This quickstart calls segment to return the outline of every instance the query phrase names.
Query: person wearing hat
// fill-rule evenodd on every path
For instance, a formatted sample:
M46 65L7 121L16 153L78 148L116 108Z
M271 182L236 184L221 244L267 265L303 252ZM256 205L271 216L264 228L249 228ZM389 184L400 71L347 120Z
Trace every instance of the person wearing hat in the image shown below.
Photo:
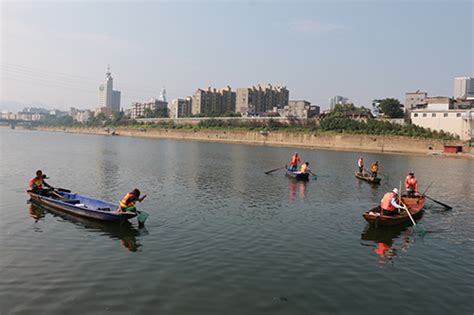
M44 175L41 170L37 170L36 172L36 176L29 181L29 187L31 191L40 195L49 195L49 189L44 189L44 187L51 188L53 188L43 180L48 177L46 177L45 173Z
M290 170L294 172L298 170L298 163L302 161L301 160L298 154L298 152L295 152L290 161L290 166L291 164Z
M413 197L418 193L417 180L415 176L414 177L414 172L410 171L407 177L406 178L405 187L406 185L407 196L412 197Z
M136 212L137 210L135 206L136 202L141 202L145 199L146 195L140 198L140 192L141 191L136 188L134 190L130 192L121 200L118 211L121 212Z
M390 216L399 214L398 208L399 209L404 209L404 206L401 205L397 202L398 198L399 192L397 188L395 188L391 191L386 193L383 198L382 197L381 204L382 214L385 215L390 215Z

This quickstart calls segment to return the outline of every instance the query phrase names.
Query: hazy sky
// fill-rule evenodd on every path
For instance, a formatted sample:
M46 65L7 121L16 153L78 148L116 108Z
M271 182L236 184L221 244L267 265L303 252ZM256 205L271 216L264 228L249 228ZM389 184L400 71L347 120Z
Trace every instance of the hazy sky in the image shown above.
M106 68L110 63L115 89L122 90L122 107L129 108L132 101L142 101L158 95L162 87L166 87L169 99L191 95L197 88L230 86L234 89L261 83L284 84L290 91L290 99L305 99L327 108L328 98L335 95L348 96L358 105L368 105L373 98L396 97L403 101L405 92L421 89L432 95L452 95L454 76L474 75L473 27L474 1L304 1L159 1L149 2L113 1L85 1L38 3L1 2L1 52L0 59L1 81L0 102L41 103L51 107L67 108L71 106L82 108L95 108L98 100L98 84L104 79Z

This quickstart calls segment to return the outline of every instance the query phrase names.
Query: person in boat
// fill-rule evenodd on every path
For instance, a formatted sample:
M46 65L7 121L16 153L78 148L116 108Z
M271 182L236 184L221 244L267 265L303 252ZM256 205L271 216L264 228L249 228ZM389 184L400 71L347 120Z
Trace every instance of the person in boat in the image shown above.
M404 209L404 206L401 205L397 202L399 197L399 192L397 188L395 188L391 191L386 193L383 198L382 197L381 204L382 214L391 216L400 214L399 213L399 209Z
M140 190L136 188L134 190L130 192L121 200L119 208L119 212L136 212L137 210L135 206L136 202L141 202L145 199L146 195L143 195L143 197L140 197Z
M409 197L413 197L414 196L418 193L417 180L415 176L414 177L414 172L409 172L408 176L406 177L406 181L405 183L407 194Z
M300 157L298 153L299 152L295 152L290 161L290 170L293 171L293 172L298 170L298 165L301 161Z
M363 174L364 165L364 161L362 157L363 156L359 157L358 162L359 173Z
M46 196L50 194L52 187L43 180L48 177L46 177L45 173L44 175L41 170L37 170L36 172L36 176L29 181L29 187L31 191L40 195L46 195ZM49 189L47 189L43 188L45 187Z
M376 179L377 175L379 169L379 165L377 160L376 162L372 163L371 166L371 175L374 179L375 177Z
M302 164L301 169L301 173L308 173L310 172L309 163L310 162L306 162Z

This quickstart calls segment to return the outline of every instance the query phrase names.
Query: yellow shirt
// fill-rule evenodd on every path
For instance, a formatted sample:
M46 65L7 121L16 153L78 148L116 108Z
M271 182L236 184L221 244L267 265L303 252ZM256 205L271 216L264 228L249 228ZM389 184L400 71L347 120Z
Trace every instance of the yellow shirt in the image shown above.
M309 171L309 167L305 164L304 163L301 167L301 172L304 173L308 172Z

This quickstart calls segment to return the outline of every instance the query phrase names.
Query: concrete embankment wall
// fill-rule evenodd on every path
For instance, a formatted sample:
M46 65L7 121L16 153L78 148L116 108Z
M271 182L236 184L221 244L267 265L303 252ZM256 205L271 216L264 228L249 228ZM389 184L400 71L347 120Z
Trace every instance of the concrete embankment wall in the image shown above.
M409 138L411 137L342 134L299 132L288 132L274 131L268 132L228 130L159 129L149 128L151 129L120 128L115 130L116 134L123 136L153 138L206 141L230 143L244 143L249 144L294 147L323 148L337 150L379 152L394 153L429 154L435 152L442 152L443 148L445 144L454 145L464 145L464 152L470 152L470 148L460 141L449 141ZM112 131L110 130L95 128L40 128L40 130L68 132L74 133L97 134L110 135Z

